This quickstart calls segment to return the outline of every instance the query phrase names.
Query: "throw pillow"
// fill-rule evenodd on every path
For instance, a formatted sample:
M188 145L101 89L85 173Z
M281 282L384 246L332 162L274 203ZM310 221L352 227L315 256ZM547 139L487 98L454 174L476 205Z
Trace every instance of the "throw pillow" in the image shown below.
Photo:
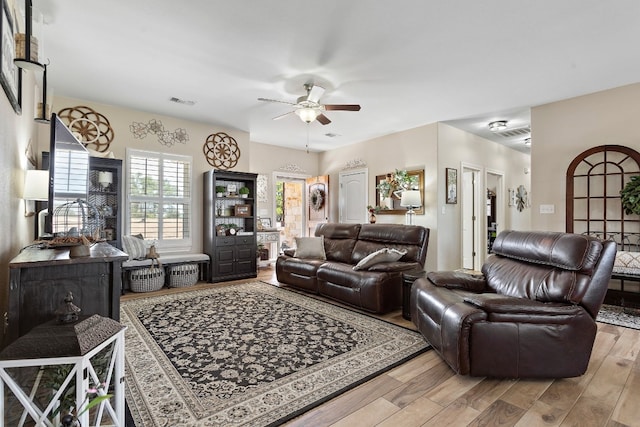
M319 237L296 237L296 248L294 256L300 258L309 258L326 260L326 256L324 248L324 242L323 235Z
M147 249L144 241L141 237L129 235L125 235L123 238L123 249L129 256L129 260L140 259L145 259L147 253Z
M358 262L359 263L352 268L355 270L362 270L366 269L371 266L384 262L393 262L398 260L408 252L405 250L401 251L396 249L388 248L383 248L379 250L368 255Z

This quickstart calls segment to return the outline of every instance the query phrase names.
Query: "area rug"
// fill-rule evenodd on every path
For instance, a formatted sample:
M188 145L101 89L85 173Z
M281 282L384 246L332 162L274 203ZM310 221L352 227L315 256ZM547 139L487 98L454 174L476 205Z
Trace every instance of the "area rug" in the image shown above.
M186 425L191 426L259 426L276 425L294 417L351 388L427 350L429 346L419 333L390 323L265 283L248 283L126 301L121 305L121 321L126 327L126 399L136 426Z
M599 322L611 324L618 326L621 326L634 329L640 329L640 310L632 308L624 308L617 306L604 304L601 308L596 319Z

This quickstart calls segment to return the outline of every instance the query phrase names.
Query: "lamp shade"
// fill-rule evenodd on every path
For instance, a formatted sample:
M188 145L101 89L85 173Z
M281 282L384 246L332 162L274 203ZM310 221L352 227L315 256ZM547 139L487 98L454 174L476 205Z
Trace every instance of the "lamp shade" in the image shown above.
M113 183L113 176L112 172L106 171L100 171L98 174L98 182L105 187Z
M49 184L49 170L28 170L26 171L23 195L23 200L29 200L44 201L48 200Z
M421 206L421 199L419 190L406 190L402 192L400 205L404 207L417 207Z
M317 118L320 113L321 112L317 109L313 108L299 108L295 110L295 112L300 118L303 122L309 123L313 121Z

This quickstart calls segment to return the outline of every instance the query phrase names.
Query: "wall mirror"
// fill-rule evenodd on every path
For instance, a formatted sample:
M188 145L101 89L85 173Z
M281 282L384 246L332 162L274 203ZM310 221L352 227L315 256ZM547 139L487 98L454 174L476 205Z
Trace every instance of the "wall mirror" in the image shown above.
M52 113L50 135L50 149L48 162L50 182L49 189L48 213L44 231L49 234L58 232L62 230L54 230L52 218L56 208L66 203L80 199L86 202L88 189L89 154L85 147L56 115Z
M375 180L376 194L376 205L382 208L378 213L382 215L403 215L407 213L407 208L400 205L401 199L401 192L396 189L392 189L386 198L378 188L383 181L387 181L393 177L393 173L390 173L376 176ZM414 208L415 214L424 215L424 170L408 170L407 172L409 176L416 178L411 190L419 190L422 203L419 208Z

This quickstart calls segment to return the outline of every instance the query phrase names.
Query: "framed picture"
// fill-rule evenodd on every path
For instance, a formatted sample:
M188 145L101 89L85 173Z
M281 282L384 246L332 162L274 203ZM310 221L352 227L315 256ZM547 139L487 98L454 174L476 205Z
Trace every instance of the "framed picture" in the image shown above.
M374 184L376 189L376 204L380 209L378 213L382 215L405 215L408 210L404 207L400 206L401 197L398 191L392 191L387 194L383 194L380 189L383 182L392 178L393 173L388 173L388 174L376 176ZM424 170L408 170L407 172L409 176L415 177L415 184L411 189L420 191L421 196L421 200L424 200ZM420 215L424 214L424 207L422 206L414 210L415 214Z
M22 87L21 88L22 75L21 70L14 64L15 52L15 36L16 26L7 2L7 0L0 0L0 10L1 14L0 23L0 83L15 112L21 115Z
M446 204L457 204L457 169L453 168L446 168Z
M247 217L251 216L251 205L247 204L236 204L234 207L234 216L243 217Z
M271 222L271 218L261 218L260 221L261 224L263 229L269 229L272 227Z

